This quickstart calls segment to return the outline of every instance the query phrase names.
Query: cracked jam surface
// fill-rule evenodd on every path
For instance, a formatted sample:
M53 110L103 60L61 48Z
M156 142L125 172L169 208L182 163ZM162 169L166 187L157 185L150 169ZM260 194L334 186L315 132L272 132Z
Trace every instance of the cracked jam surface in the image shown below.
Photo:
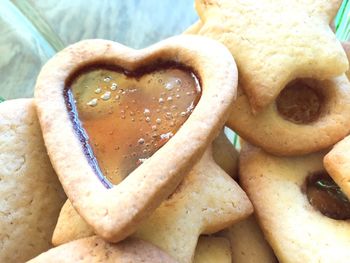
M171 138L187 119L199 100L201 93L199 82L195 75L189 70L181 66L171 65L150 70L140 70L136 72L127 72L117 68L107 67L93 67L83 70L74 76L66 89L66 103L76 130L84 147L84 151L98 176L107 187L111 187L110 183L117 184L136 168L151 156Z

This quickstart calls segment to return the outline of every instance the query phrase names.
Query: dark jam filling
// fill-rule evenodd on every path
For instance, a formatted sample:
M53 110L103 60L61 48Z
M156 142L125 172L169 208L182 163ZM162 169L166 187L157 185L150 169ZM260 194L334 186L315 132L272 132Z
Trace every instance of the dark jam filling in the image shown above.
M296 79L288 84L281 92L277 98L276 103L277 109L283 118L291 122L298 124L306 124L311 123L317 120L321 113L321 106L323 101L323 97L318 90L317 92L317 85L322 85L315 80L309 79Z
M306 189L307 198L312 206L319 211L324 215L333 219L340 220L345 220L350 219L350 203L348 198L343 193L340 188L326 172L324 171L312 174L307 178L306 183L307 188Z
M180 64L169 62L160 62L155 65L144 67L132 72L123 69L119 67L107 65L95 65L84 68L78 71L67 81L64 93L66 105L76 133L79 138L88 161L98 177L105 187L110 188L119 182L151 156L169 140L183 124L192 112L199 100L201 95L200 81L191 69Z

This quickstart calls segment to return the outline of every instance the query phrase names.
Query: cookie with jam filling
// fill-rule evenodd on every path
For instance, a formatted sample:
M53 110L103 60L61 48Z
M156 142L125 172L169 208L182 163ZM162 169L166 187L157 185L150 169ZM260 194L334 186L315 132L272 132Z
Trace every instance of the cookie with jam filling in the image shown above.
M283 158L273 156L251 145L244 144L240 158L240 182L250 198L254 206L257 218L266 238L270 244L280 262L294 263L311 262L325 262L344 263L349 261L350 253L350 204L349 200L324 169L322 161L325 153L320 152L304 156Z
M350 129L350 82L343 76L327 80L319 80L308 78L302 78L293 80L285 86L275 100L258 114L255 115L251 110L248 99L241 86L238 87L238 96L233 106L231 115L226 124L243 138L253 144L264 149L266 151L279 156L293 156L311 153L324 149L331 146L344 137ZM184 32L186 34L197 34L203 25L203 21L198 21ZM350 47L348 43L342 43L346 54L349 54Z
M329 79L343 74L349 67L345 52L329 26L341 4L341 0L297 1L271 0L250 1L232 0L195 0L195 6L201 21L189 31L215 39L226 45L236 59L240 74L240 86L246 95L253 113L257 115L273 102L288 83L298 78Z
M342 76L327 80L305 79L297 79L289 83L281 92L275 101L260 113L254 116L251 111L246 96L240 88L238 91L238 97L233 106L227 125L239 134L242 138L272 154L280 156L294 156L306 154L326 149L334 144L345 136L350 131L350 83L344 74Z
M143 50L134 50L114 42L102 40L88 40L77 43L61 51L44 66L39 75L35 90L35 97L39 119L50 158L70 201L87 223L93 227L96 233L111 242L118 242L133 233L139 224L147 218L177 187L221 129L227 119L229 110L235 97L237 82L237 69L231 54L222 44L203 37L189 36L179 36L168 39ZM186 87L190 89L185 91L185 96L189 93L190 97L184 110L170 108L178 95L183 96L182 90ZM174 70L187 77L178 81L179 77L168 75L157 76L159 71ZM125 157L125 166L115 166L119 161L112 156ZM93 83L94 76L98 78L107 73L102 82ZM154 80L161 82L162 78L171 78L162 85L153 84ZM129 161L134 166L136 161L139 166L130 173ZM118 180L123 179L127 174L126 178L116 185L112 178L120 176ZM200 94L192 94L196 89L200 85ZM157 94L152 94L153 87ZM159 88L164 90L158 94ZM85 78L92 80L85 82Z

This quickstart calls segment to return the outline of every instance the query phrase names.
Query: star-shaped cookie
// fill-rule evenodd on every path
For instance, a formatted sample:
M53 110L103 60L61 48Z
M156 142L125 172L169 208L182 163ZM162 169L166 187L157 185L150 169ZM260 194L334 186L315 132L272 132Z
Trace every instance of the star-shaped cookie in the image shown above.
M219 231L248 216L253 210L249 200L238 184L217 165L213 160L211 146L206 152L199 163L197 163L191 171L185 178L174 193L166 200L156 210L146 221L141 223L134 236L156 245L161 248L180 262L190 262L193 258L198 238L202 233L209 234ZM57 245L76 239L93 235L93 231L91 227L84 222L74 210L70 204L66 204L61 213L53 238L53 243Z
M248 97L253 112L257 112L264 108L274 100L287 83L297 78L306 78L327 79L344 73L348 67L348 62L344 51L336 38L329 25L341 2L340 0L321 0L317 1L305 0L289 1L277 0L196 0L196 7L203 25L199 30L200 23L196 25L195 31L200 35L204 35L218 40L226 45L233 55L238 65L240 76L240 83Z

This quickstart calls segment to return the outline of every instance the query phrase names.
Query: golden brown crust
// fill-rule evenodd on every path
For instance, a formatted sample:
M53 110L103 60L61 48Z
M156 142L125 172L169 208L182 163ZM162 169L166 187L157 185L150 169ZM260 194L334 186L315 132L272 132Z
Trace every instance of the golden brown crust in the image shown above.
M264 149L266 151L279 156L292 156L306 154L328 148L346 136L350 130L350 83L345 75L320 82L323 85L318 85L325 97L325 101L321 115L317 120L309 124L297 124L283 118L278 111L274 102L257 115L252 115L247 97L239 90L237 99L234 104L227 126L234 130L243 138L249 142Z
M37 117L33 99L16 99L0 103L0 262L24 262L50 248L51 244L51 237L62 205L66 197L48 158Z
M346 194L349 199L350 197L350 134L341 141L335 145L333 149L325 156L323 162L326 169L329 174L337 184L341 187L342 191Z
M216 165L211 155L211 149L208 149L200 161L185 178L174 193L156 209L149 219L140 224L134 236L150 242L158 246L171 255L180 262L190 262L193 257L198 237L201 233L210 234L226 228L234 223L243 219L252 213L252 207L248 198L235 181ZM92 230L76 213L74 216L74 210L71 205L66 204L62 210L54 235L54 243L57 245L93 234ZM75 231L79 228L81 232Z
M45 263L49 262L53 263L92 262L108 262L112 263L116 262L135 263L173 263L177 262L160 249L144 241L132 238L127 239L117 244L108 243L102 239L96 236L77 240L52 249L27 262L30 263Z
M325 0L317 1L305 0L301 1L267 0L254 1L228 0L196 0L195 5L203 25L197 33L220 41L227 46L235 58L240 72L240 84L247 95L251 107L254 113L259 112L273 102L283 88L291 81L297 78L304 78L327 79L340 75L348 69L348 62L339 42L330 28L329 25L342 0Z
M224 46L211 40L194 36L181 36L168 39L148 48L139 51L130 49L114 42L102 40L86 40L70 46L59 53L44 66L38 77L35 92L35 96L40 123L42 127L44 138L52 163L67 194L73 205L100 236L112 242L116 242L126 237L135 231L137 225L151 214L161 202L171 194L191 167L200 157L209 143L214 139L226 120L230 106L236 94L237 72L233 58ZM201 81L202 95L200 100L190 117L169 142L144 163L129 175L123 182L109 190L105 189L94 173L83 152L81 144L76 135L66 107L63 95L66 80L77 70L89 64L100 63L116 64L130 71L140 67L154 63L157 59L175 61L191 67L198 75Z
M258 220L266 237L273 249L280 262L290 263L319 262L330 262L345 263L349 261L350 253L350 222L328 218L312 207L302 189L307 176L311 173L323 170L322 160L325 153L316 153L302 157L282 158L272 156L255 147L245 145L241 151L240 162L240 180L242 185L253 203Z

